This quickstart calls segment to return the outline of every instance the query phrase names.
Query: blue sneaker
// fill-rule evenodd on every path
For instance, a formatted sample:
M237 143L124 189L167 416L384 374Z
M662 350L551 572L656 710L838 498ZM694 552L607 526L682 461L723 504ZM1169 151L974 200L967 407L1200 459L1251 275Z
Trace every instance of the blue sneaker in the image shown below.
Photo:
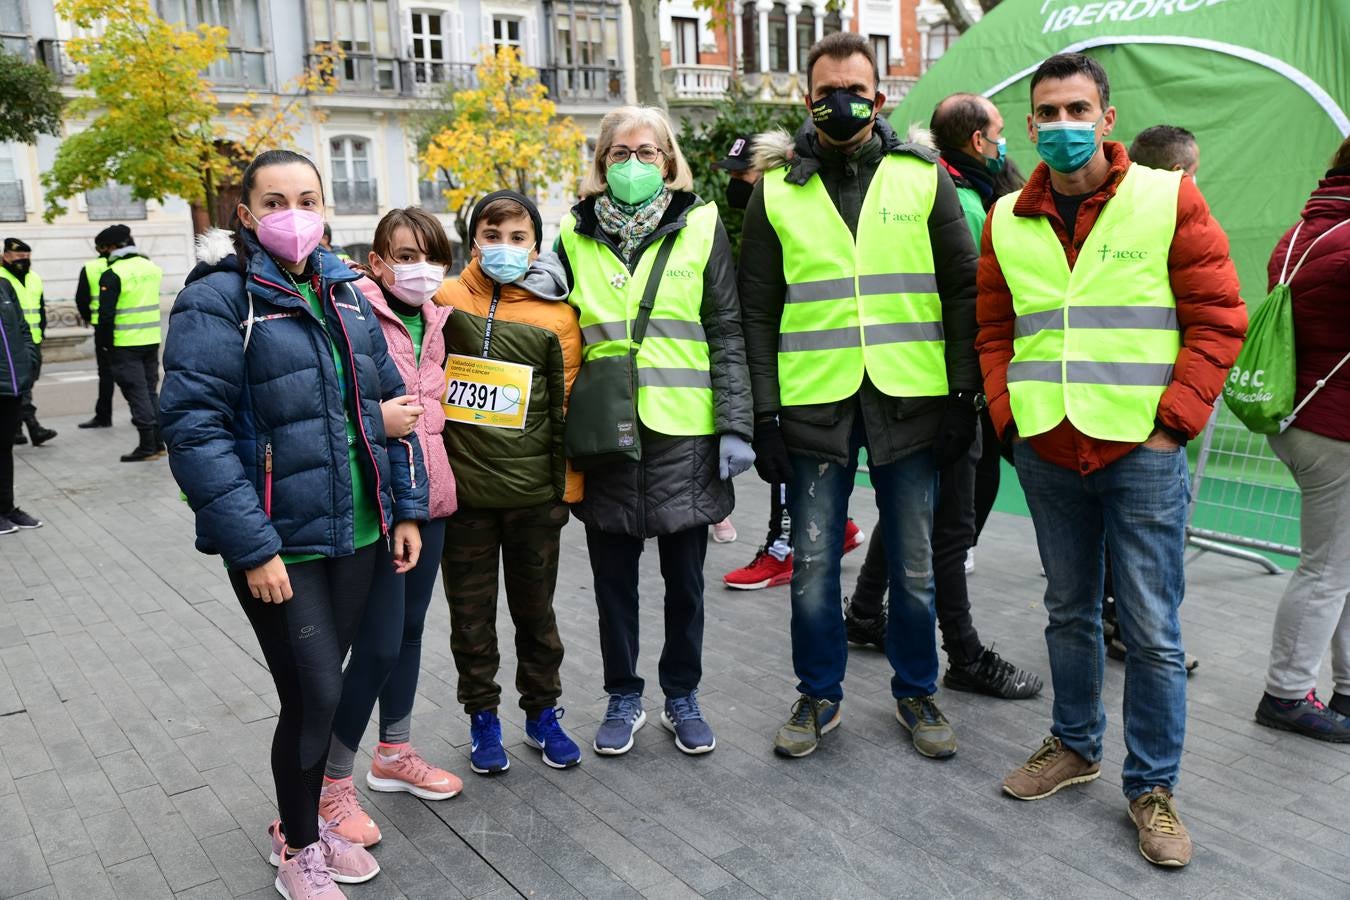
M509 769L510 761L502 742L501 723L495 711L487 710L472 714L471 719L471 768L475 773L483 775L493 775L505 772Z
M562 769L577 765L580 760L580 749L564 730L559 723L565 712L562 708L554 709L550 708L542 711L536 719L526 719L526 744L542 751L542 757L545 764L553 768Z
M697 690L687 696L667 698L662 714L661 723L675 735L675 743L678 749L687 754L696 755L712 751L716 745L714 733L704 718L697 700Z
M595 752L604 755L620 755L628 752L633 746L635 732L645 724L646 716L639 693L621 695L617 694L610 695L605 718L598 730L593 745Z

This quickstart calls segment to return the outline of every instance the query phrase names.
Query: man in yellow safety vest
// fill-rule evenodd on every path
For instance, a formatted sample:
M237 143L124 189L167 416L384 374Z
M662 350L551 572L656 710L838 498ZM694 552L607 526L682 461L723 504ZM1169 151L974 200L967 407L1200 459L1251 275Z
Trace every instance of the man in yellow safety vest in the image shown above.
M952 181L932 149L903 142L878 114L884 103L876 58L865 36L841 31L814 44L807 65L811 120L788 147L785 135L757 137L756 164L765 170L750 199L744 222L739 287L756 416L756 467L765 481L787 483L794 566L791 579L793 660L800 696L773 743L778 754L795 758L815 751L821 736L839 725L847 649L841 605L840 568L850 496L861 450L865 446L891 573L891 618L886 638L897 716L921 754L937 759L955 754L956 736L935 702L937 673L931 532L939 466L969 451L983 399L974 341L975 247Z
M1126 753L1121 780L1142 855L1159 866L1185 866L1191 858L1191 841L1174 803L1186 723L1186 674L1178 611L1184 592L1183 556L1189 499L1187 459L1183 444L1203 429L1245 334L1246 316L1226 238L1190 177L1133 164L1122 144L1103 141L1116 124L1107 75L1099 63L1082 54L1060 54L1045 60L1032 77L1028 134L1042 160L1022 190L998 200L984 227L979 273L979 347L992 420L1004 440L1011 441L1018 476L1034 522L1045 576L1046 638L1055 693L1051 737L1002 782L1006 794L1031 801L1100 776L1106 715L1102 699L1104 656L1101 603L1105 547L1109 546L1121 636L1127 648L1123 718Z
M108 354L113 377L130 407L132 422L139 434L138 446L120 458L124 463L154 459L164 452L164 445L159 437L158 414L159 351L161 338L160 317L160 289L163 271L136 248L128 231L109 253L107 270L101 275L99 285L99 318L95 333L96 346Z
M37 353L36 365L32 377L32 385L36 384L41 372L41 345L47 321L42 278L31 270L31 246L19 238L9 237L3 241L3 252L0 256L0 279L7 281L17 296L22 313L29 326ZM21 395L20 406L21 423L26 425L34 446L39 446L57 437L56 430L43 427L38 420L31 387ZM20 426L16 427L13 443L17 445L29 443Z
M95 238L95 248L98 255L84 264L77 282L75 302L81 318L87 323L96 327L99 322L99 293L101 278L108 267L108 256L113 248L134 242L129 227L122 223L103 229ZM115 384L111 373L110 348L99 347L96 341L95 349L98 380L97 396L94 417L77 425L82 429L111 427L112 399Z

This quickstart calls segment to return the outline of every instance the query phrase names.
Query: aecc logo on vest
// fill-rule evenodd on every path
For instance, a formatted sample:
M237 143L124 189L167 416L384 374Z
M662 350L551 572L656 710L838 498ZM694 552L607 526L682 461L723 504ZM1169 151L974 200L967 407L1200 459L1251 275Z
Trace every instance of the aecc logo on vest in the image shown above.
M923 215L916 213L904 213L891 211L883 207L879 214L883 224L895 223L916 224L923 221Z
M697 276L693 270L685 269L667 268L664 275L668 278L681 279L693 279Z
M1097 252L1100 254L1103 263L1108 259L1135 260L1143 260L1147 258L1148 250L1112 249L1105 242Z

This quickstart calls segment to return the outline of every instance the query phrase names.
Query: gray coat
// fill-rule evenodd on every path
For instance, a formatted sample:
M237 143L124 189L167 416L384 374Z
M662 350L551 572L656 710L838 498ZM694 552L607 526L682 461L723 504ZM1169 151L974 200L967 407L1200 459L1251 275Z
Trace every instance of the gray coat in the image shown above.
M871 462L884 465L932 444L940 428L946 397L893 397L883 394L866 377L858 393L842 402L780 407L777 357L780 326L786 291L782 244L766 215L762 182L756 185L744 219L739 284L748 361L751 373L757 419L777 417L790 453L846 464L855 418L862 415ZM927 221L943 318L947 377L950 392L982 390L982 379L974 347L977 251L950 175L939 165L937 193ZM848 158L819 146L812 126L808 124L793 139L783 132L760 135L756 140L755 164L770 178L779 177L799 186L818 174L841 217L855 233L862 203L877 167L886 154L909 154L936 164L939 155L929 147L902 141L887 122L878 118L872 139ZM789 165L786 176L770 170Z
M753 430L753 414L733 262L726 234L719 220L703 279L702 321L710 350L715 435L703 437L672 437L641 429L642 459L586 472L584 500L572 508L580 520L601 531L647 538L710 525L728 516L735 502L731 482L720 480L718 468L719 435L732 434L750 441ZM663 221L626 263L631 273L642 253L667 234L685 227L687 212L705 202L689 192L675 192ZM619 255L613 241L599 228L592 197L573 207L577 235L601 242ZM570 287L575 286L571 266L559 240L558 247ZM573 291L569 301L580 309L586 300Z

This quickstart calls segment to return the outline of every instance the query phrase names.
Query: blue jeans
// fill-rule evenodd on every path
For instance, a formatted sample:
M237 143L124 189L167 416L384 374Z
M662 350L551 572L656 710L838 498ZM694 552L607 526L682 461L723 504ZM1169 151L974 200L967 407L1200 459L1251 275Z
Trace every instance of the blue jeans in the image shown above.
M791 518L794 561L791 589L791 634L794 668L802 695L840 701L849 648L842 616L840 565L849 498L853 488L859 450L865 442L861 416L857 417L847 465L793 454L793 479L788 486L788 507ZM891 599L886 638L887 654L893 669L892 692L896 698L932 695L936 690L938 663L936 640L931 535L939 474L930 451L925 447L893 463L870 467L888 563Z
M1130 800L1158 785L1172 790L1177 782L1184 740L1187 685L1178 611L1185 589L1184 551L1189 492L1187 459L1183 449L1163 453L1140 446L1113 464L1085 476L1040 458L1030 444L1020 440L1014 447L1015 464L1032 516L1047 584L1044 602L1049 620L1045 632L1054 690L1052 734L1090 762L1101 760L1106 717L1102 696L1104 661L1101 602L1104 574L1104 547L1109 547L1121 637L1126 647L1123 723L1127 752L1122 775L1124 793Z

